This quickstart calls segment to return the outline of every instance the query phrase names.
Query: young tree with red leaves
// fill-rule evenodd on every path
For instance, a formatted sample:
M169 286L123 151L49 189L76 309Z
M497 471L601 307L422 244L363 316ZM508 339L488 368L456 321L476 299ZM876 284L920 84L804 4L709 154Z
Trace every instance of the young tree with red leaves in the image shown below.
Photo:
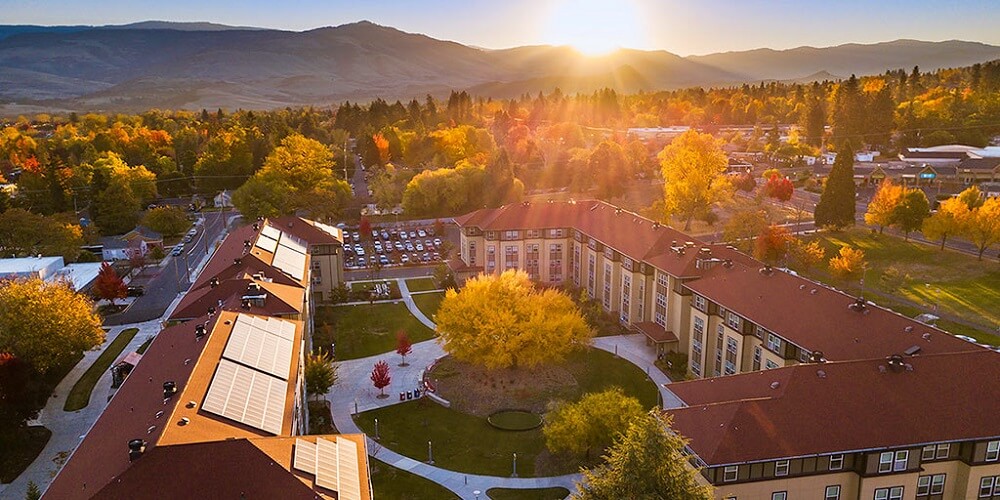
M396 353L402 356L402 361L399 366L404 367L409 365L407 364L404 357L412 352L412 344L406 332L401 329L397 334Z
M785 203L790 200L794 191L794 186L790 179L786 177L781 177L776 174L772 174L765 185L765 194L769 197L774 198Z
M754 245L754 257L759 260L768 264L776 264L784 260L791 248L793 242L793 238L787 229L781 226L769 225L756 239Z
M371 222L367 216L362 216L359 223L359 232L363 240L371 240Z
M95 294L98 298L108 300L114 305L116 299L126 298L127 294L127 289L126 285L122 279L108 262L103 262L101 268L93 286Z
M388 396L384 393L384 388L388 386L391 382L390 367L385 361L381 361L376 362L370 377L373 383L374 387L380 390L379 398L383 398Z

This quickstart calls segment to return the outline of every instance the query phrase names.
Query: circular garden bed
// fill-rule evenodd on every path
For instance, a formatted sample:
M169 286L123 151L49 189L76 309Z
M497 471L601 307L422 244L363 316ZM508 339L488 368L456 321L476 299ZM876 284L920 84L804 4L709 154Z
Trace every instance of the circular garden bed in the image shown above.
M543 422L542 417L539 415L527 410L520 410L510 409L508 410L501 410L493 413L487 419L490 425L498 429L508 431L526 431L535 429L541 426Z

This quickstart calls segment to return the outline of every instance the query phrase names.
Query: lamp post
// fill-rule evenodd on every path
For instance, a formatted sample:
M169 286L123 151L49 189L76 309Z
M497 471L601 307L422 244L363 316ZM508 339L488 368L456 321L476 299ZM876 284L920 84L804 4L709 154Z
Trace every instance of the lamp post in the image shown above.
M428 464L433 465L434 463L433 457L432 454L432 445L431 441L428 441Z
M475 499L478 500L479 500L479 496L481 493L481 491L479 490L474 490L473 493L475 495Z
M377 441L379 441L380 440L378 423L378 419L376 417L374 420L375 437L373 438Z
M518 477L516 470L517 460L517 455L515 451L513 454L512 473L511 477L515 477L514 478Z

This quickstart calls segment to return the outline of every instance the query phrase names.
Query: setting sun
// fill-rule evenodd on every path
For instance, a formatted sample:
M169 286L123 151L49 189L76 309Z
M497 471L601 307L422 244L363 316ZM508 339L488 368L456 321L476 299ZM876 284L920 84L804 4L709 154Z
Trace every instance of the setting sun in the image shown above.
M631 1L587 0L562 0L552 8L543 35L553 43L561 45L570 45L586 55L603 55L622 47L634 48L644 46L646 36L638 7Z

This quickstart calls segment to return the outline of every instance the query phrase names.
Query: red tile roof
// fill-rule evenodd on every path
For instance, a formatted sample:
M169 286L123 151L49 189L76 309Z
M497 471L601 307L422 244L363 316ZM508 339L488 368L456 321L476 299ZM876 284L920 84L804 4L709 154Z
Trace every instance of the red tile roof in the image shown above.
M903 358L908 367L897 372L887 366L885 359L877 359L817 364L806 364L771 370L671 384L671 390L691 406L666 411L674 417L673 428L690 440L689 447L711 466L822 454L918 445L939 442L1000 438L1000 400L982 386L1000 379L1000 354L985 349L977 352L924 355Z
M672 342L677 342L678 339L674 333L665 329L655 322L642 322L634 324L634 325L637 330L651 340L657 343Z
M951 352L978 351L983 349L937 329L869 303L863 312L857 312L849 308L855 298L812 281L776 269L769 275L761 274L761 267L737 263L729 268L718 264L697 280L686 283L686 287L776 334L802 348L811 351L821 351L827 360L867 359L902 353L913 346L919 346L923 354Z
M185 296L171 315L169 320L186 320L206 314L210 307L215 308L218 313L224 310L243 312L269 316L283 316L300 314L305 292L301 287L248 279L231 279L222 282L216 287L206 286L191 291ZM241 298L248 295L266 295L263 306L253 306L251 310L243 310ZM261 288L261 292L250 292L247 287L256 282ZM221 300L222 306L218 306Z
M153 447L163 431L195 366L195 362L207 344L206 337L197 341L194 333L196 325L209 321L208 330L211 331L219 316L210 319L206 317L162 330L148 348L139 364L134 369L46 491L46 498L65 500L90 498L130 466L127 442L132 439L145 439L148 443L147 452ZM175 381L178 391L175 396L165 401L163 397L163 384L167 381Z
M270 218L266 221L276 228L297 238L304 241L310 245L335 245L344 243L341 240L320 228L315 226L313 222L296 216L281 216L283 217Z

